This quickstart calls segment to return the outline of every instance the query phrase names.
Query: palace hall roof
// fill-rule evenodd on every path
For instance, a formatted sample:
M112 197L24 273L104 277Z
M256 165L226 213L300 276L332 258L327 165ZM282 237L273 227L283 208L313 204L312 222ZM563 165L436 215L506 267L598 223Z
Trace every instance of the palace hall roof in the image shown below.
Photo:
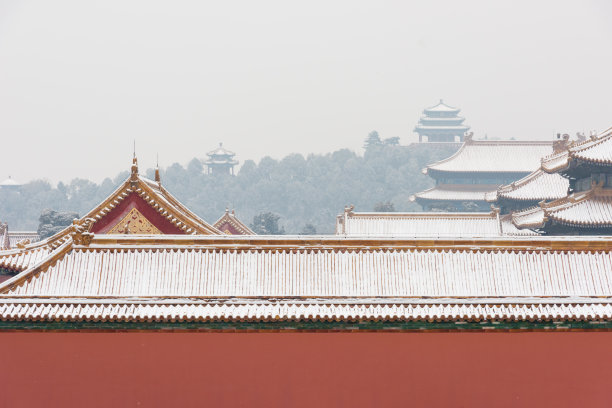
M492 193L497 189L498 185L494 184L440 184L425 191L417 193L410 197L411 201L425 200L440 201L457 201L461 202L468 201L486 201L486 195Z
M569 188L569 180L556 173L549 174L539 169L525 177L510 184L499 187L497 190L486 196L486 200L490 202L494 202L500 199L505 199L517 201L537 201L558 199L566 196Z
M450 157L427 166L423 173L443 172L452 173L530 173L539 168L542 157L548 155L552 152L552 142L548 141L500 141L476 140L466 137L465 142L459 150Z
M513 213L513 223L519 228L526 228L539 229L544 227L548 223L553 222L570 227L591 228L612 228L612 190L595 186L590 190L585 192L575 193L560 199L546 203L542 202L539 207L535 207L519 212Z
M249 227L237 218L234 209L230 212L227 208L224 214L212 225L216 228L226 234L233 235L257 235Z
M185 236L155 235L151 236L94 234L90 236L77 232L73 238L62 245L49 257L0 285L0 321L43 322L237 322L346 322L365 321L388 322L406 321L491 322L574 321L599 322L612 320L612 241L609 237L503 238L435 240L368 239L317 236L309 237Z
M547 172L551 173L561 171L569 168L572 161L579 161L595 165L599 165L612 166L612 127L603 132L598 136L594 135L583 141L579 141L569 142L566 149L556 153L549 155L542 160L542 169Z
M40 235L35 231L9 231L8 236L9 236L10 248L16 248L19 243L27 242L28 243L34 243L40 241Z
M390 212L386 213L376 212L353 212L351 207L346 207L344 214L337 216L336 235L358 237L356 236L387 237L409 237L420 238L431 237L435 238L448 237L498 237L506 235L526 235L524 231L519 230L510 223L504 222L498 211L494 210L490 212L424 212L408 213ZM537 235L531 231L528 231L527 235Z
M150 180L138 174L137 162L134 157L131 176L101 203L78 220L74 220L72 225L53 236L39 242L32 242L7 251L0 251L0 268L16 272L29 268L54 252L57 248L70 241L76 232L90 234L132 234L149 235L154 234L219 235L223 233L207 223L184 206L161 185L158 172L156 170L156 181Z

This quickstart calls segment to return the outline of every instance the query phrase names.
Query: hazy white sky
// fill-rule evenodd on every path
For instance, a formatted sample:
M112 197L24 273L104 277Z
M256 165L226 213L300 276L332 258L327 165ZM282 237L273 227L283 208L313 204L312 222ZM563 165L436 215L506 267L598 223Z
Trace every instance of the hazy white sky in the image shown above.
M152 167L158 151L162 167L203 156L221 141L243 161L268 155L279 158L291 152L322 153L345 147L359 150L368 131L378 130L382 137L399 136L403 145L416 140L413 129L423 108L440 100L461 108L476 137L550 138L556 131L573 133L612 126L612 2L602 1L328 1L217 1L213 2L85 1L0 1L0 134L2 139L1 180L10 174L21 182L40 177L55 181L85 176L97 181L129 168L133 138L142 167Z

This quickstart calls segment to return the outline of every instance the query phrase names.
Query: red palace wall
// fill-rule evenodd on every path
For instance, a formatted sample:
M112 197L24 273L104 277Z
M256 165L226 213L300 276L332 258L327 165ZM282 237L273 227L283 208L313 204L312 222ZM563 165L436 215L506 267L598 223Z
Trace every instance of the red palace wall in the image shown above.
M612 332L514 332L492 333L473 332L409 333L268 333L128 332L124 333L34 332L0 332L0 407L37 406L98 406L102 407L143 406L275 407L352 406L423 406L516 407L520 406L591 407L612 406Z

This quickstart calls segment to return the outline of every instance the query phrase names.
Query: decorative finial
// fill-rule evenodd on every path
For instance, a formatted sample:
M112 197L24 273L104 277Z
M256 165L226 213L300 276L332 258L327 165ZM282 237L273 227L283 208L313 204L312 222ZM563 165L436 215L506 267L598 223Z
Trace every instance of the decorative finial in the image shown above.
M138 170L138 163L137 158L134 151L133 163L132 161L131 172L131 180L134 181L138 178L139 171Z
M161 180L159 170L159 155L157 154L156 164L155 171L155 181L159 183L161 183Z
M443 99L440 99L440 104L443 104Z
M219 147L222 147L222 142L220 142L219 145Z

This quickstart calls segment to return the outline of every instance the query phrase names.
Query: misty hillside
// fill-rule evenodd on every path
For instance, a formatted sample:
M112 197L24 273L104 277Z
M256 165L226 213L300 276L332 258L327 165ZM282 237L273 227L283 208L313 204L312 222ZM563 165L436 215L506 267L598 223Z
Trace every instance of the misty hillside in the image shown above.
M208 175L200 160L194 159L185 167L176 163L161 171L162 183L168 190L202 218L211 223L222 215L226 207L235 209L238 217L248 224L260 213L271 212L280 216L279 224L289 233L301 233L307 224L312 224L318 233L333 233L336 215L342 212L344 205L354 204L358 211L372 211L377 203L392 202L396 211L420 211L420 207L408 200L410 195L433 185L433 181L420 171L428 164L449 156L457 149L456 145L442 145L414 144L409 146L387 145L369 147L363 156L346 149L323 155L309 155L291 154L278 161L265 156L258 164L251 160L246 160L236 176ZM37 180L24 185L19 191L0 190L0 221L8 223L10 230L37 230L41 212L47 208L60 211L74 211L82 215L106 198L128 175L127 171L98 184L82 179L74 179L69 184L59 183L55 188L48 181ZM145 174L153 179L153 172L150 168Z

